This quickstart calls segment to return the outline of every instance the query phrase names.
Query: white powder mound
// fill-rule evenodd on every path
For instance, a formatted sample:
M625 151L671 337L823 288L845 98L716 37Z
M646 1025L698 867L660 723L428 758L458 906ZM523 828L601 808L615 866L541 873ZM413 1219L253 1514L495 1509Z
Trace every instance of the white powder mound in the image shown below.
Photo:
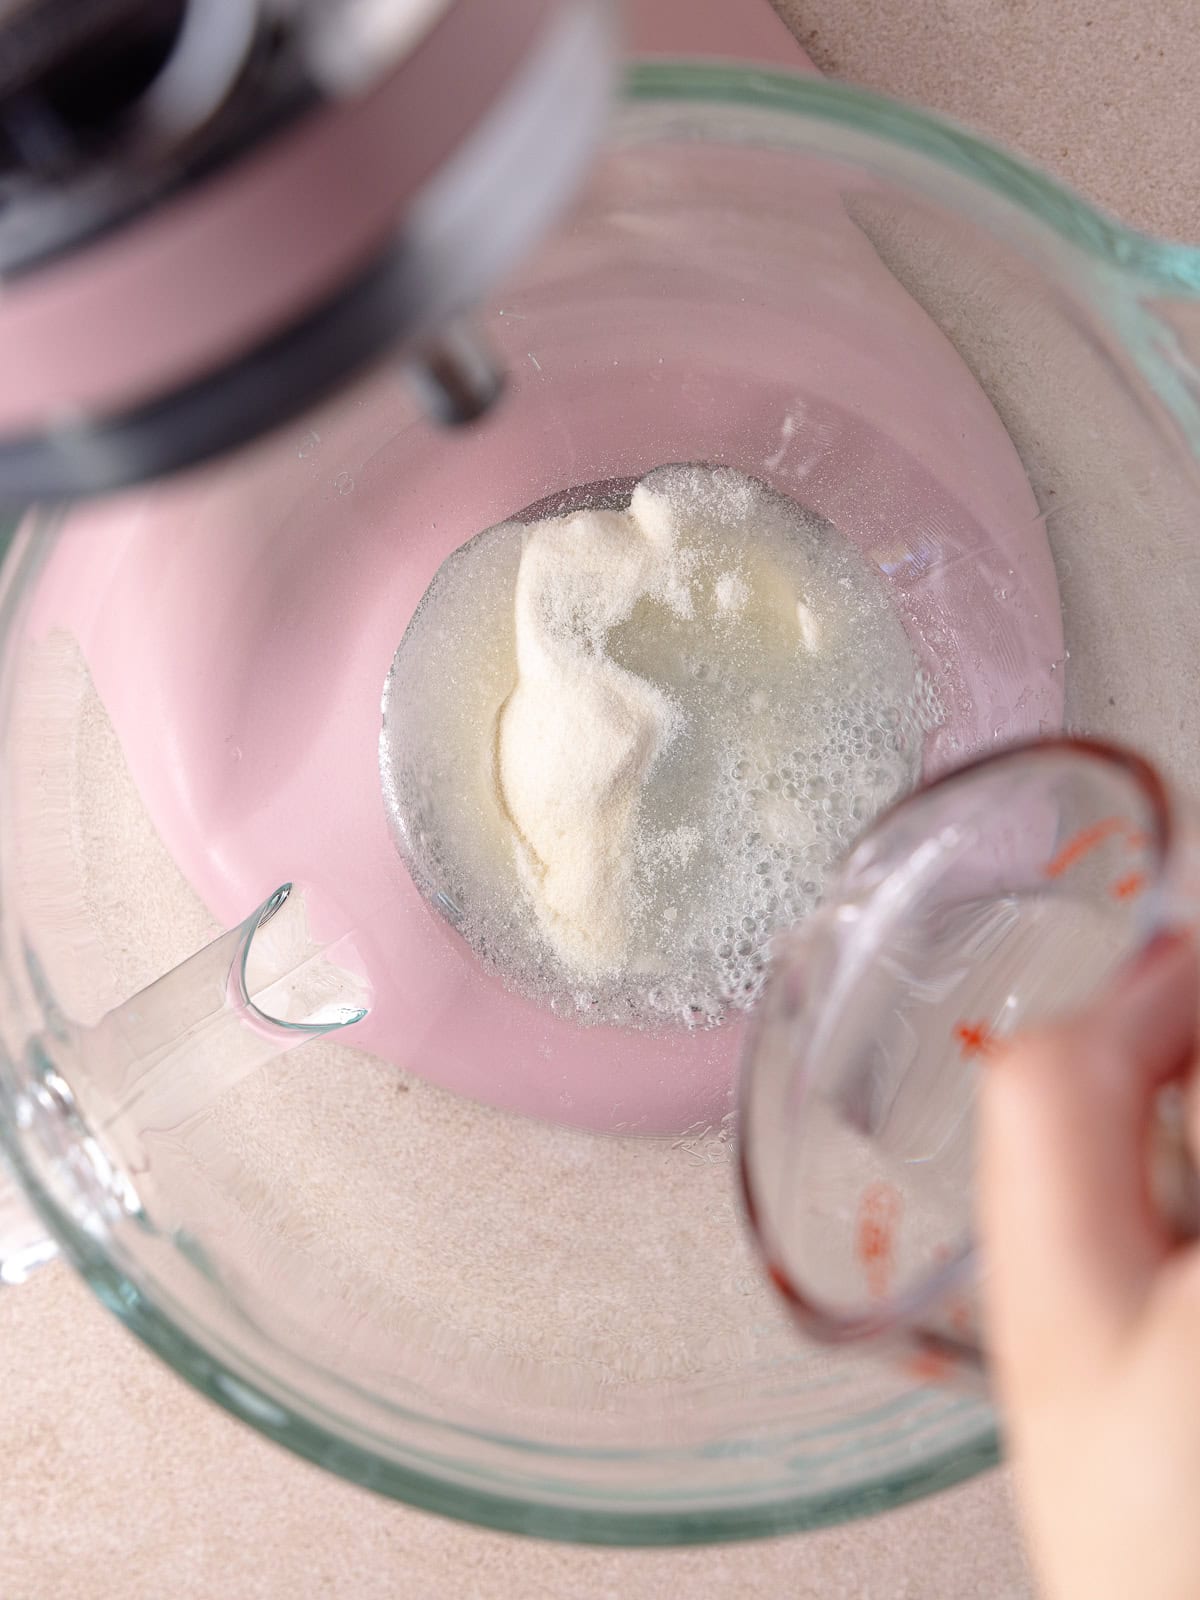
M660 755L680 728L681 712L662 688L618 665L606 651L610 631L631 616L635 603L651 593L683 611L672 530L642 526L635 514L596 510L550 520L530 528L518 572L515 597L517 683L499 714L496 761L501 800L517 834L517 867L545 936L566 965L586 978L618 974L624 965L628 940L634 859L632 847L643 785Z
M487 963L522 991L582 1021L709 1027L758 996L771 935L813 909L828 871L873 814L913 783L937 708L882 577L828 524L734 469L672 465L638 482L621 510L581 494L569 514L488 529L443 563L404 635L385 689L380 774L397 841L421 889Z

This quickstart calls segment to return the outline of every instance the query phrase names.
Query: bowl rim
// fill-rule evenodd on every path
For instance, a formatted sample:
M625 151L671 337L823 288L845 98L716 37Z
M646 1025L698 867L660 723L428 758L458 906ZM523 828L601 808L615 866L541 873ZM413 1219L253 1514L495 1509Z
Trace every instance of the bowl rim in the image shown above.
M1033 163L950 118L871 90L810 74L736 64L656 58L629 63L623 88L625 100L694 101L794 113L868 136L923 156L1031 215L1066 242L1085 252L1097 265L1138 280L1143 292L1200 299L1200 247L1159 237L1124 224Z

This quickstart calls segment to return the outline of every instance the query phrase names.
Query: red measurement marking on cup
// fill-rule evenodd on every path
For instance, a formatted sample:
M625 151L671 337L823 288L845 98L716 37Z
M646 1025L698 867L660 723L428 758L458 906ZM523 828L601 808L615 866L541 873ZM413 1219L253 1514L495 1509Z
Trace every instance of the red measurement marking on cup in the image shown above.
M869 1294L876 1299L885 1299L889 1292L894 1269L895 1237L902 1210L902 1198L893 1185L880 1181L867 1186L859 1206L855 1247L856 1256L863 1269Z
M953 1373L953 1364L948 1356L934 1351L922 1351L906 1360L903 1364L904 1369L911 1378L920 1383L944 1383Z
M1062 876L1103 843L1115 837L1122 837L1126 843L1143 838L1125 817L1108 817L1100 820L1081 830L1068 840L1043 869L1045 877L1054 879Z
M1112 884L1110 891L1112 897L1120 901L1128 901L1137 897L1146 886L1147 880L1145 873L1135 871L1124 876Z
M978 1056L987 1057L995 1054L1001 1043L987 1024L982 1022L970 1022L965 1020L955 1025L952 1036L958 1044L964 1061Z

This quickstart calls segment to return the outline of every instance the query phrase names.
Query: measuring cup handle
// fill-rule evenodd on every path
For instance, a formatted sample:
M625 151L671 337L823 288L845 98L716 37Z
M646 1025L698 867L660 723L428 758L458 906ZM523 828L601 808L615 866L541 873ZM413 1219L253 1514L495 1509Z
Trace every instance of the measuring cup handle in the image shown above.
M57 1256L57 1247L24 1195L14 1175L5 1167L0 1167L0 1285L9 1286L23 1283L38 1267Z

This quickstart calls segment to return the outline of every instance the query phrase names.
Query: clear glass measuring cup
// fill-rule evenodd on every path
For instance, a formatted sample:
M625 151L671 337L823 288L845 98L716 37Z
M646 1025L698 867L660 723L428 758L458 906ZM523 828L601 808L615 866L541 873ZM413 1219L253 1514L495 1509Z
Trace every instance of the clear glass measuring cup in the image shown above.
M985 1361L977 1293L981 1264L973 1230L974 1106L979 1074L1011 1035L1085 1005L1158 931L1195 924L1200 908L1200 838L1194 806L1172 793L1151 763L1122 748L1081 739L1057 739L986 756L902 801L867 833L845 862L823 905L782 949L759 1016L742 1089L741 1154L747 1205L772 1277L804 1331L825 1342L885 1341L915 1377L979 1374ZM1160 1203L1176 1226L1196 1230L1195 1181L1181 1141L1174 1096L1165 1097L1152 1160Z
M11 535L0 592L0 1108L6 1155L39 1222L5 1202L0 1257L66 1255L121 1318L197 1387L265 1433L348 1478L442 1512L526 1532L633 1544L744 1537L844 1519L947 1484L996 1457L988 1406L803 1344L759 1271L737 1207L732 1153L740 1018L697 1032L581 1028L506 991L417 890L389 834L378 763L381 693L399 641L441 562L485 528L576 486L638 476L670 461L732 465L815 510L870 562L947 707L919 760L925 780L1000 741L1069 729L1136 742L1184 789L1200 793L1195 618L1200 608L1200 427L1193 356L1200 347L1200 262L1193 251L1136 237L993 147L919 113L835 84L753 69L666 63L635 68L605 152L577 211L481 310L482 327L510 373L504 402L478 429L451 439L428 423L387 365L293 429L184 478L60 517L35 507ZM312 945L353 980L337 1001L368 1015L227 1079L224 1052L262 1024L245 1005L191 1035L187 1115L164 1108L119 1139L95 1027L290 881L304 897ZM115 1165L111 1204L96 1197L96 1155ZM231 957L208 990L224 1012ZM390 918L360 938L359 906Z

